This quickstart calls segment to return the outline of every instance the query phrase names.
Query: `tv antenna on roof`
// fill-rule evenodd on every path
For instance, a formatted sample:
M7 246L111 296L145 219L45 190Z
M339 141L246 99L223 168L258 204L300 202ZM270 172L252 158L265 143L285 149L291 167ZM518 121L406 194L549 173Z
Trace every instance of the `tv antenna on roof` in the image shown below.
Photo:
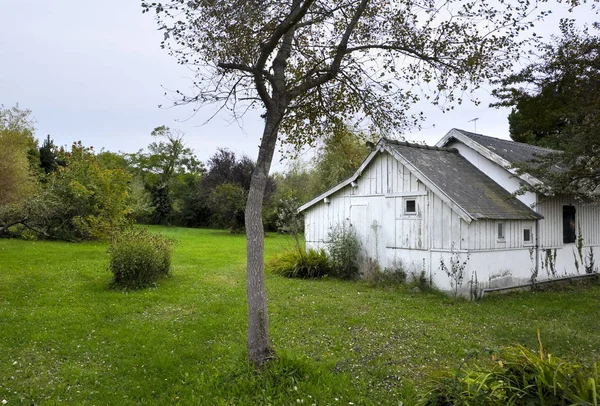
M476 131L476 123L478 119L479 121L479 118L474 118L474 119L467 121L469 122L473 122L474 124L474 133L478 133Z

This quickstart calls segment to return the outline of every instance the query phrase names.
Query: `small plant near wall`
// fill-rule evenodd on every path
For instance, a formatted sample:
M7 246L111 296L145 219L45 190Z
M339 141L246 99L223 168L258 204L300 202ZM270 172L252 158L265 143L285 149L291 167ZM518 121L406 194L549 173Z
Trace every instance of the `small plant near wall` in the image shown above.
M573 252L576 271L579 275L580 264L584 269L586 274L590 274L594 272L595 264L594 255L592 246L590 246L587 255L584 255L584 241L581 229L581 223L578 224L578 233L576 243L577 252Z
M531 287L532 291L536 289L535 288L537 281L539 270L539 269L534 258L534 252L535 252L533 247L529 248L529 255L532 263L531 272Z
M451 247L451 251L450 262L447 266L442 256L440 259L440 268L450 279L450 284L453 291L454 298L458 296L458 290L462 285L464 277L465 270L470 257L468 253L465 260L461 262L460 256L458 251L455 247L454 243L452 243Z
M554 278L557 276L556 265L556 261L557 251L555 248L554 250L550 249L546 249L544 252L545 256L541 263L542 269L545 269L547 274L549 278Z
M345 279L353 279L359 277L359 268L358 257L360 249L360 242L352 226L342 224L334 227L329 233L329 242L327 245L333 276Z
M381 270L380 266L373 267L371 266L367 268L368 272L364 274L365 279L371 286L378 287L399 287L407 284L408 274L403 263L401 261L395 260L392 265Z
M586 264L585 270L587 274L591 274L591 273L595 272L595 262L594 258L593 247L590 247L588 254L588 260Z
M290 278L320 278L329 275L330 271L329 262L326 254L324 250L315 250L309 249L306 253L302 247L297 250L293 249L281 253L269 259L265 264L265 270L269 272Z
M477 274L476 272L472 272L471 278L469 282L469 287L470 299L471 301L479 299L481 292L478 280Z

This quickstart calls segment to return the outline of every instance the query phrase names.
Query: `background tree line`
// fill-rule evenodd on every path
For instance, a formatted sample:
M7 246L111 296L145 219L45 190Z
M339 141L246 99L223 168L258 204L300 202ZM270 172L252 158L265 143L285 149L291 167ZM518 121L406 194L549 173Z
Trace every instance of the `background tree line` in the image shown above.
M232 151L220 147L207 162L200 161L185 143L183 133L165 126L158 127L151 134L156 140L135 153L98 152L78 141L69 148L56 146L49 135L40 146L34 135L35 131L31 112L17 107L0 109L0 237L51 238L75 241L110 237L112 232L134 222L192 227L226 228L234 232L244 232L245 203L255 162L245 155L238 156ZM344 128L325 139L309 163L297 158L288 160L287 170L269 176L263 213L265 229L269 231L285 231L285 220L302 204L351 175L368 154L363 136Z
M504 78L493 93L500 100L495 106L513 107L508 117L510 135L513 140L553 149L559 151L536 157L532 162L519 164L517 169L542 179L545 183L531 188L542 193L571 194L583 200L598 200L600 196L600 48L599 23L579 29L572 19L563 19L560 24L560 35L553 36L548 43L536 38L535 42L538 59L521 70Z

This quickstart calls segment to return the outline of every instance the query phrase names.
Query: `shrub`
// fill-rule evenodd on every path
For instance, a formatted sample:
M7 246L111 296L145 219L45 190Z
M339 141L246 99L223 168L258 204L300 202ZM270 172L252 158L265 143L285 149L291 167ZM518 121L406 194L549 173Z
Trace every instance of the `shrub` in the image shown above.
M352 228L343 225L333 228L329 233L329 238L328 249L333 276L345 279L352 279L359 276L359 267L358 258L360 247L360 242L356 234Z
M382 271L378 266L370 267L370 271L364 277L371 286L386 287L395 287L403 285L406 285L407 279L407 273L404 268L402 263L396 263L390 268L386 268Z
M170 272L171 260L172 241L158 234L152 233L145 229L136 228L127 230L114 236L109 249L110 261L108 266L114 277L112 282L112 286L137 289L145 287L153 284L160 278L167 276Z
M293 278L317 278L325 276L330 273L329 261L324 250L313 250L311 249L305 252L302 249L298 250L289 250L275 256L268 261L265 265L267 271L283 276Z
M434 387L420 400L419 405L504 405L508 404L521 405L560 405L564 404L597 405L599 400L597 391L598 379L598 361L587 369L549 355L545 356L540 342L540 355L520 346L509 347L492 356L493 368L462 368L455 377L447 377L434 381Z

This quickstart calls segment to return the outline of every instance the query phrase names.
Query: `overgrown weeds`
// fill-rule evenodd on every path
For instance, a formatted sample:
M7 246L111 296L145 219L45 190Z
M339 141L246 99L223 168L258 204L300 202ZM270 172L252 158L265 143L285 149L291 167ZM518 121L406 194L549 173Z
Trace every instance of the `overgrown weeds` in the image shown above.
M360 242L352 226L342 224L335 227L330 231L328 236L329 240L327 247L329 255L332 275L342 279L356 279L360 274L358 258L360 249Z
M491 356L492 368L470 367L462 367L454 377L446 377L433 381L433 387L420 401L421 405L563 405L592 405L597 406L600 399L597 387L599 362L595 362L590 367L585 368L545 353L540 339L540 349L538 354L520 345L509 347Z

